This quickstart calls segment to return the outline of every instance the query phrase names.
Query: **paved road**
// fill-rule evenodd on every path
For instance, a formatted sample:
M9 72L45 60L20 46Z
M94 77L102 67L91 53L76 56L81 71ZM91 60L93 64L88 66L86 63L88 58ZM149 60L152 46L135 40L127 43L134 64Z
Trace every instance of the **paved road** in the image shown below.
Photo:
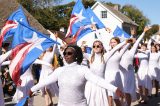
M150 98L149 103L147 104L138 104L138 102L137 101L132 103L132 105L130 106L160 106L160 96L158 97L154 97ZM34 97L34 106L45 106L45 102L43 98L39 95L38 95ZM5 102L6 100L5 105L6 106L13 106L16 104L12 102L11 99L12 98L5 98ZM57 104L57 98L53 98L54 104Z

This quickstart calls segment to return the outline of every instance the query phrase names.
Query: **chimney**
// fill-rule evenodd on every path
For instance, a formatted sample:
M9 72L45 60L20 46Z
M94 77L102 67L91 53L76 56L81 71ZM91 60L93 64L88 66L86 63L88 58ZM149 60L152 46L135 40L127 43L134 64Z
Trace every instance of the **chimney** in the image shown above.
M116 4L112 7L116 10L119 11L120 7L120 6Z

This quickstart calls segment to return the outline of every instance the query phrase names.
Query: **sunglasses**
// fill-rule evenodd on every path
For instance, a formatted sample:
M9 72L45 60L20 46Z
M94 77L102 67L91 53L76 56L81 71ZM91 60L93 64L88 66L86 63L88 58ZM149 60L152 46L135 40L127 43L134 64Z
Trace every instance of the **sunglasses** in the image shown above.
M94 46L92 47L94 48L100 48L100 46L98 45Z
M73 53L71 52L63 52L64 57L66 55L73 55Z

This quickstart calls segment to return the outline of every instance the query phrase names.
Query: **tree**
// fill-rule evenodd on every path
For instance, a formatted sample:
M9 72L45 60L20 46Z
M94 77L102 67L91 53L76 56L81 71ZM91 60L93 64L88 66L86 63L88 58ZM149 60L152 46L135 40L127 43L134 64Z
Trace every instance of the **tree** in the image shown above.
M124 5L121 10L121 12L133 20L133 21L139 25L137 30L137 34L141 34L143 31L144 27L150 23L150 20L146 17L145 17L141 11L135 7L131 5Z
M146 34L145 37L145 39L150 39L150 37L160 30L159 27L159 25L155 24L151 26L153 27L152 28L148 30L145 34Z

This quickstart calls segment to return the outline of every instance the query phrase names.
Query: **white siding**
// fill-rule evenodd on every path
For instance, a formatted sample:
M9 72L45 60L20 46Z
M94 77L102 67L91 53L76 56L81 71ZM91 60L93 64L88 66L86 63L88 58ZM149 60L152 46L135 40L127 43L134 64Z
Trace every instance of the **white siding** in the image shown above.
M96 5L96 6L93 10L93 11L102 22L103 22L106 27L108 27L113 31L116 27L117 25L122 28L122 22L113 15L111 14L113 13L111 13L104 8L100 5ZM107 11L107 18L101 18L101 11Z

